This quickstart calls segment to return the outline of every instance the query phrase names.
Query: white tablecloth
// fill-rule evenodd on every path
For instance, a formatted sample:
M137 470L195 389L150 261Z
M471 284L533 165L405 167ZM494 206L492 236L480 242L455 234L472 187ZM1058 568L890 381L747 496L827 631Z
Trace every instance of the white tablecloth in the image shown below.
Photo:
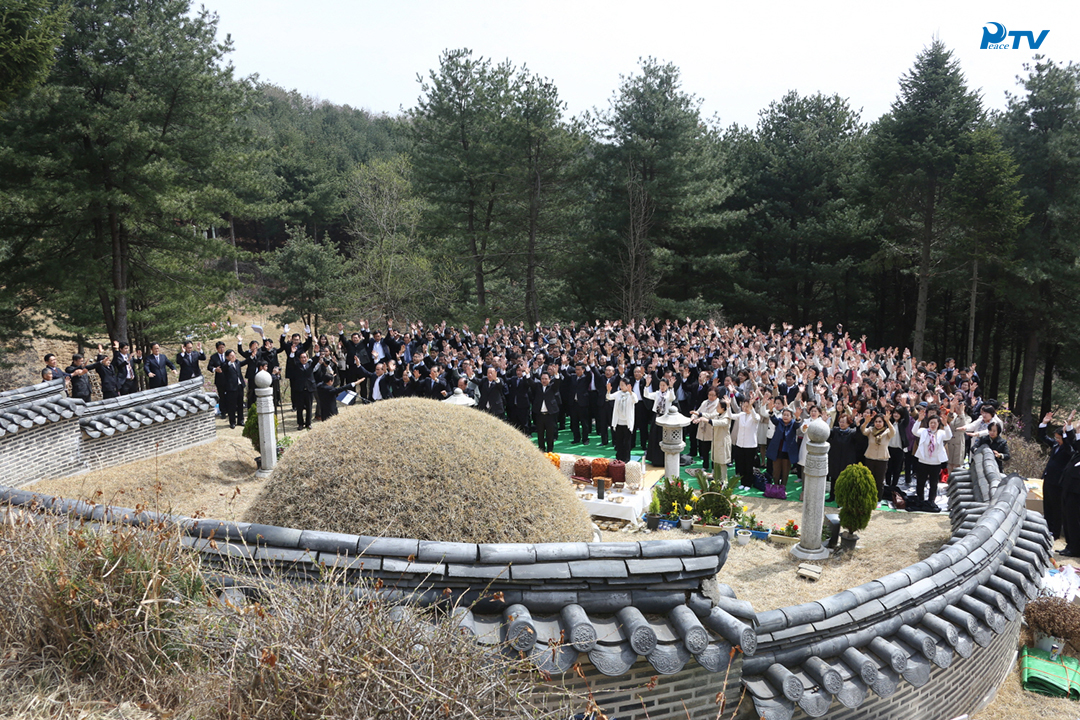
M585 487L582 492L590 493L582 501L590 515L608 518L631 520L641 517L651 499L651 488L632 493L610 489L605 492L605 498L601 500L597 499L595 488ZM620 503L614 502L614 497L623 497L624 501Z

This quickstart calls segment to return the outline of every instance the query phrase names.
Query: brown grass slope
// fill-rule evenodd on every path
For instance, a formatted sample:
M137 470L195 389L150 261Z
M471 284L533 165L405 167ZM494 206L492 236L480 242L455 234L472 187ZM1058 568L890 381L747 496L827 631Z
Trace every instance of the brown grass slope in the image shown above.
M591 523L584 508L562 476L526 437L507 424L481 411L423 399L403 398L352 408L305 434L286 453L244 518L248 521L303 529L460 542L539 542L584 541L591 539Z

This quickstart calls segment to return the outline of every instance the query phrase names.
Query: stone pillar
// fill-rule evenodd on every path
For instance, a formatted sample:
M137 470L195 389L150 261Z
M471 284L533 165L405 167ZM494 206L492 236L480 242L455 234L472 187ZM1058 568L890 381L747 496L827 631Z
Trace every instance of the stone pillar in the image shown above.
M681 452L686 446L683 437L683 429L691 424L691 420L679 412L677 407L673 404L665 415L656 418L656 425L660 427L662 431L660 446L665 454L664 476L678 478L681 472L680 459Z
M828 471L829 427L822 419L816 419L809 424L804 441L808 442L806 463L804 468L803 509L800 538L800 542L791 548L791 554L798 558L806 560L821 560L830 556L831 551L822 545L821 539L824 517L825 488Z
M255 381L256 387L255 391L259 433L261 458L260 467L256 473L257 477L264 478L270 475L276 463L277 454L276 449L275 412L273 401L272 377L267 371L261 371L256 374Z

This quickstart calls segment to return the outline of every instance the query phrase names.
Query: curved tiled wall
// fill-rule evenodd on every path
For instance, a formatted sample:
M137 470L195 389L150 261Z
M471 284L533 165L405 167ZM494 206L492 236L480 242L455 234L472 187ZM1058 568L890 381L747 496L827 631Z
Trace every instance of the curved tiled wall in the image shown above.
M572 686L579 682L569 670L580 662L585 676L601 680L614 700L624 701L643 673L672 678L640 693L641 711L632 700L618 717L716 717L716 702L741 683L749 699L738 707L748 716L782 720L799 715L856 717L867 702L879 717L951 717L974 709L974 701L962 692L928 696L923 705L911 704L915 693L951 678L964 667L974 691L995 687L1000 677L978 679L1011 658L1021 610L1036 592L1052 546L1042 517L1025 510L1025 489L1019 476L1001 477L991 457L979 453L972 470L955 473L948 492L953 538L934 555L905 569L815 602L759 613L716 580L730 549L723 534L682 540L605 543L472 544L361 536L172 516L45 497L24 490L0 489L0 500L97 523L106 520L131 524L172 523L185 542L221 571L259 572L269 568L298 578L317 579L325 566L340 568L346 581L363 577L377 582L364 584L389 600L431 604L456 602L455 620L481 643L507 646L530 656L540 668ZM240 592L240 584L225 580L224 593Z

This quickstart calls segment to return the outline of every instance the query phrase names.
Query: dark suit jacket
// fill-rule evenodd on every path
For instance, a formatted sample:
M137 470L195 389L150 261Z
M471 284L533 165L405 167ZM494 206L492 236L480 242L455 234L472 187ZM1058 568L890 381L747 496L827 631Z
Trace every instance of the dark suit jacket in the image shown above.
M155 356L151 354L144 357L143 368L148 377L147 388L153 388L164 387L168 385L167 367L176 372L176 367L168 357L162 354ZM152 372L154 377L149 377Z
M117 393L122 383L111 364L107 365L101 362L97 362L86 367L92 369L98 373L103 394L110 393Z
M298 390L314 394L318 385L315 374L319 364L316 360L309 360L305 366L296 361L290 362L290 367L293 372L293 381L294 385Z
M529 378L524 377L518 378L515 374L506 381L508 392L508 404L511 409L528 411L529 407L530 383Z
M207 370L214 373L214 381L216 389L219 393L229 389L226 384L226 377L225 372L219 373L215 372L216 368L228 364L223 358L224 353L219 354L215 352L209 358L207 365Z
M505 412L506 402L508 391L506 383L497 377L496 382L490 382L487 377L483 377L477 383L479 396L477 400L479 409L488 411L497 415L501 415Z
M297 371L300 366L298 362L299 355L303 352L309 354L309 361L311 360L312 338L308 337L306 341L294 349L290 344L286 344L286 336L282 333L279 343L280 347L277 352L285 352L287 356L285 363L285 373L286 379L295 380Z
M1075 432L1070 432L1066 434L1064 443L1059 446L1052 438L1046 438L1051 444L1051 452L1042 476L1044 483L1054 486L1060 483L1063 475L1068 466L1072 453L1073 440L1075 439Z
M550 383L546 388L538 382L534 385L533 406L534 415L540 415L542 404L546 404L547 413L558 413L560 408L560 394L557 387L554 383Z
M571 397L573 404L580 408L588 408L591 404L591 400L590 387L592 378L591 373L586 372L579 378L576 374L569 376L569 383L571 386Z
M245 383L243 371L243 366L248 364L248 360L240 361L235 360L231 362L225 362L222 366L222 372L216 375L217 378L222 378L221 383L217 385L220 391L233 392L241 390L245 387Z
M134 378L137 373L137 367L141 361L134 358L129 354L126 362L119 353L114 353L113 359L111 364L117 377L118 383L121 387L128 381L128 370L130 366L132 377L132 382L134 382Z
M199 364L200 361L205 361L206 357L204 353L197 351L192 351L186 359L183 352L178 353L176 357L176 363L179 368L179 380L184 381L201 375Z
M378 384L381 399L385 400L395 396L400 392L400 383L396 377L389 373L385 373L379 377L375 372L366 369L361 366L358 371L366 380L361 389L357 391L357 394L363 394L368 397L374 399L374 389Z
M444 382L440 380L433 381L430 377L421 378L420 385L419 396L426 397L437 400L442 400L449 396L450 392L448 388ZM441 394L446 391L446 395Z

